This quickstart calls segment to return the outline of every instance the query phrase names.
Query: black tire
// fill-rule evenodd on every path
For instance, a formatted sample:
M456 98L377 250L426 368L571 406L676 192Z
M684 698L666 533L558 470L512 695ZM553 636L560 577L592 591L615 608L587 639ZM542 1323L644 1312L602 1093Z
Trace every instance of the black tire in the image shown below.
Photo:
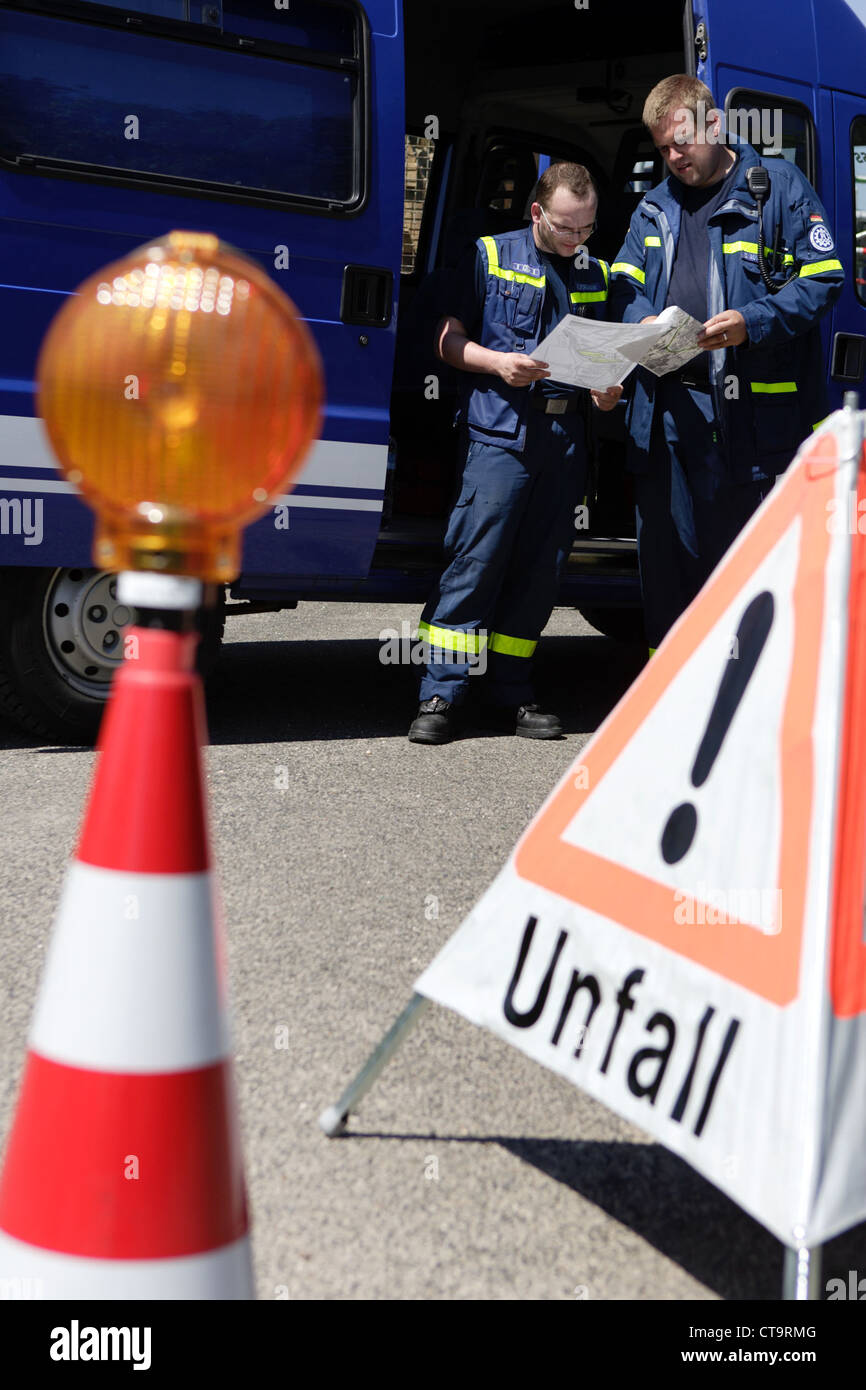
M0 571L0 712L31 734L56 742L87 744L95 742L114 672L122 662L124 629L134 620L134 612L116 603L115 576L94 569L20 568ZM223 590L218 587L214 605L204 610L196 665L202 675L208 674L218 656L225 619Z
M588 623L604 635L629 645L645 645L644 617L642 608L614 607L600 608L582 608L578 610Z

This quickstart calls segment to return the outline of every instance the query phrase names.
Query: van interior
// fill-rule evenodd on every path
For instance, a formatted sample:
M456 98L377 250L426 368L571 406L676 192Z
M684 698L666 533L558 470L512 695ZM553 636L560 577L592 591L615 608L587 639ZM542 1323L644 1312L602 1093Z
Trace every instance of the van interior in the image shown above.
M407 554L424 567L438 556L455 483L457 434L453 426L457 373L436 358L433 343L437 321L446 313L450 274L479 236L525 226L541 157L572 160L588 167L599 189L598 227L588 245L589 253L612 262L621 246L634 207L663 174L661 162L640 122L645 95L661 77L686 70L685 46L690 43L691 7L676 0L632 8L618 21L603 0L583 8L555 0L438 0L437 5L405 5L407 160L406 217L392 405L392 453L384 527L375 565ZM589 529L577 532L568 573L636 573L633 496L624 465L624 406L608 413L595 412L597 441L588 496ZM595 624L617 636L638 627L639 613L613 609Z

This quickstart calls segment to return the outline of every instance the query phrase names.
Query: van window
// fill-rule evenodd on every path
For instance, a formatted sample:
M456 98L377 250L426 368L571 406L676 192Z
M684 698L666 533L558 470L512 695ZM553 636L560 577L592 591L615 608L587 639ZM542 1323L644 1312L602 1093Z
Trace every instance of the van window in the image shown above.
M802 104L772 93L746 89L734 89L725 102L725 121L728 134L750 143L761 157L781 157L796 165L814 187L816 177L814 124L808 108Z
M405 144L405 173L403 243L401 273L410 276L415 269L424 207L429 186L436 142L431 138L419 135L407 134Z
M85 8L114 7L122 10L128 14L136 13L179 20L190 20L189 0L79 0Z
M866 116L855 118L852 124L851 131L854 225L854 272L856 292L860 301L866 304Z
M321 0L285 0L283 8L277 8L274 0L222 0L223 26L226 32L236 33L287 45L294 45L332 54L350 57L358 53L356 18L350 7Z
M142 15L188 23L212 25L228 35L243 35L286 45L292 45L350 56L356 55L355 25L351 11L336 0L284 0L278 5L276 0L69 0L64 7L66 11L77 8L97 14L101 10L112 9L122 11L124 15ZM31 0L20 7L48 10L59 9L50 0Z
M120 14L109 5L84 0L74 8L100 22L85 23L29 10L3 8L3 43L0 49L0 158L8 167L86 176L256 201L325 205L327 211L349 210L362 200L362 93L364 74L361 52L355 9L316 5L294 0L288 12L264 4L244 5L232 0L223 9L223 31L199 23L181 27L156 17L131 37ZM166 13L175 0L154 0ZM259 34L250 48L240 34ZM230 32L237 3L237 35Z

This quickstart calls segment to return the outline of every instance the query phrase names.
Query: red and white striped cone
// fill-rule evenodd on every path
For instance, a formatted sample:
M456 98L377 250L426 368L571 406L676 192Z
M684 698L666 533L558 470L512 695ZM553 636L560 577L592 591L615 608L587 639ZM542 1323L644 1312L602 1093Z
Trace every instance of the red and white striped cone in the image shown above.
M44 1298L145 1299L245 1298L253 1296L247 1213L233 1089L223 961L214 911L200 755L204 724L201 683L192 670L195 636L134 628L126 635L128 658L117 676L100 738L101 753L77 852L69 869L34 1016L21 1092L0 1180L0 1279Z

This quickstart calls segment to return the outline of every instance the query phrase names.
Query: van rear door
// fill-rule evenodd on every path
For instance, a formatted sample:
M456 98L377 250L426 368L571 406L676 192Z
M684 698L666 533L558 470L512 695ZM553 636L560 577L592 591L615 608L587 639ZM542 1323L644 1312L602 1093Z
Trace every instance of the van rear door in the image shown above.
M833 253L841 259L846 273L843 294L832 308L831 386L834 406L841 405L841 394L847 390L863 391L864 370L866 366L866 97L835 91L832 96L836 152L836 248Z
M835 251L846 271L843 293L832 309L831 391L834 407L840 404L843 391L856 390L862 394L866 361L866 94L866 4L843 5L834 0L827 12L820 10L816 38L822 82L830 90L822 93L832 124L834 139L834 167L836 194Z
M854 10L866 11L866 5L838 0L761 0L692 0L695 74L705 81L727 113L729 128L734 128L762 154L779 154L797 164L818 192L837 243L827 254L840 257L847 272L844 293L820 324L832 407L840 406L842 393L862 379L866 358L866 100L848 94L863 89L863 73L866 62L866 29ZM854 188L859 188L861 242L854 249ZM861 180L854 184L858 165Z

